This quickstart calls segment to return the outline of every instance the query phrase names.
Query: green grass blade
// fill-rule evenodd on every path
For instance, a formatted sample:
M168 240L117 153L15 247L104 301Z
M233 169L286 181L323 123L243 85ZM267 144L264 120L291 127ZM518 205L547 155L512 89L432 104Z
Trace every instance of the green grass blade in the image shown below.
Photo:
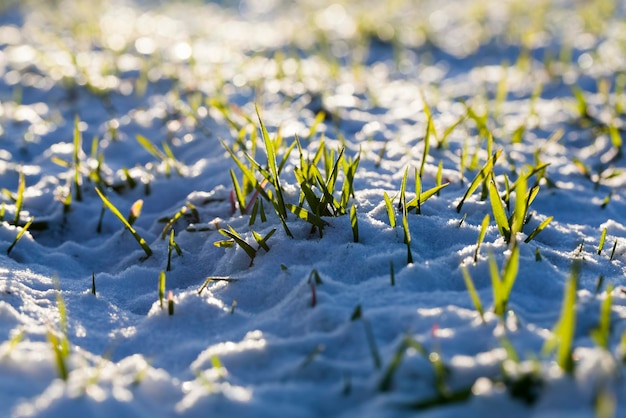
M188 209L187 206L184 206L170 218L166 224L161 234L161 240L164 240L168 233L173 227L174 224L186 213Z
M15 202L15 210L14 225L18 225L20 220L20 216L23 206L24 201L25 183L25 178L24 173L20 170L18 180L18 185Z
M236 199L239 206L240 214L244 215L245 210L246 206L245 202L245 198L242 192L241 188L237 179L235 173L232 169L229 170L233 186L233 187Z
M465 266L461 266L461 269L466 286L470 295L472 301L483 322L485 323L483 306L477 291L475 287L469 272Z
M527 185L526 176L521 175L517 182L515 190L516 191L515 206L510 232L511 234L511 240L515 241L516 234L522 231L526 215L532 194L532 191L529 195L529 203L527 204L526 194L527 192Z
M538 235L541 231L547 227L549 223L553 220L553 216L551 216L546 219L536 228L531 233L523 242L528 243Z
M35 217L31 217L27 222L21 229L17 234L15 238L12 243L7 250L7 255L10 255L11 252L18 242L22 237L28 230L32 224Z
M119 211L104 195L98 188L94 188L106 207L117 217L136 240L145 252L147 257L149 257L152 255L152 251L149 246L146 242L135 230L128 222L125 218Z
M480 247L483 241L490 221L490 217L488 213L483 219L479 233L473 258L475 264L477 261Z
M456 208L459 214L464 203L475 191L491 173L494 165L497 160L501 154L503 150L498 150L485 164L472 181L470 185L459 203Z
M230 230L222 229L218 229L219 233L225 236L230 238L242 248L251 259L255 258L257 250L250 245L233 229L229 226Z
M613 284L609 283L606 290L606 296L601 306L600 313L600 318L598 328L592 330L591 337L598 346L605 349L609 349L610 326Z
M287 208L299 218L313 225L322 230L326 224L321 218L314 214L301 207L291 204L287 204Z
M278 167L276 161L274 145L262 120L257 106L255 104L255 108L262 134L262 137L267 155L268 165L272 177L270 182L273 184L276 191L276 207L282 217L286 220L287 214L280 182Z
M350 218L351 226L353 234L353 239L354 243L359 242L359 236L358 221L357 217L356 206L352 204L350 211Z
M166 284L166 275L164 271L161 271L159 275L158 284L158 297L161 309L162 307L163 309L163 303L165 294Z
M494 179L489 182L489 196L491 204L492 210L496 224L500 233L505 239L507 243L510 241L511 233L508 221L502 201L496 187Z
M600 255L602 251L604 246L607 233L607 228L604 228L601 235L599 242L597 253L599 255Z
M511 253L504 266L502 274L502 287L504 297L507 303L513 287L516 280L519 269L519 246L515 245L511 252Z
M447 183L441 184L430 189L420 194L419 197L420 205L425 202L434 195L439 193L439 192L450 184L448 181Z
M426 160L428 156L430 148L430 138L431 130L434 130L434 128L431 115L428 115L428 118L426 126L426 131L424 141L424 146L422 156L422 160L420 166L419 173L419 177L422 178L425 166Z
M395 228L396 226L396 220L395 209L394 209L392 201L389 197L385 191L384 194L384 199L391 228Z
M497 315L503 317L506 303L505 298L503 292L503 286L497 264L493 253L490 253L488 258L489 268L492 286L494 308L494 312Z
M402 222L404 234L404 241L407 247L407 264L411 264L413 263L413 259L411 249L411 239L410 230L408 225L408 221L407 216L405 211L402 217Z
M82 148L82 135L79 128L80 121L76 115L74 126L74 130L73 147L74 147L73 154L74 178L75 197L77 201L82 201L82 193L81 189L82 183L82 178L80 172L80 151Z
M162 152L148 139L144 135L137 134L136 137L137 142L149 153L161 161L165 161L168 157Z
M580 260L575 260L567 283L565 289L561 312L559 319L553 330L551 338L544 343L543 353L547 354L556 350L556 360L558 364L565 372L569 374L573 373L574 367L574 363L572 355L576 321L576 298L578 278L582 264Z

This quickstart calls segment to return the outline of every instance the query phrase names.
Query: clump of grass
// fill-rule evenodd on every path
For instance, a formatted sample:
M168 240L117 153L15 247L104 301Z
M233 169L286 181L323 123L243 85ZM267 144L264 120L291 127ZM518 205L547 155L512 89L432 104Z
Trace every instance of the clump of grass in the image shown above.
M103 203L120 221L124 226L131 234L143 249L146 255L146 257L150 257L152 255L152 251L147 243L136 231L127 220L120 212L104 195L97 187L96 192L103 202Z
M523 232L523 227L527 221L527 218L530 205L537 195L539 191L539 186L537 185L528 190L527 187L528 174L522 174L512 186L507 188L507 205L509 201L510 188L515 188L515 206L513 212L510 217L507 217L504 206L496 185L495 178L492 172L489 184L489 196L494 217L500 233L508 244L515 245L517 234ZM530 242L539 233L552 221L553 217L549 217L530 233L525 240L526 243Z
M276 149L277 143L271 139L257 109L256 109L267 158L268 169L263 168L249 153L244 153L245 157L249 162L251 167L246 166L242 160L237 157L235 151L227 146L224 142L220 140L223 146L239 168L247 182L265 199L271 203L275 210L287 235L292 238L293 236L287 225L287 206L284 199L284 192L279 175L284 163L279 167L276 158ZM243 202L243 193L236 197L242 207L248 207ZM269 192L264 189L265 184L270 184L273 188L273 192ZM261 183L256 179L255 172L259 173L264 179ZM286 162L289 152L296 145L293 144L283 158L283 162Z
M300 218L312 224L319 232L321 237L323 228L327 224L320 218L325 217L335 217L345 215L349 210L349 198L354 195L354 179L360 160L360 156L353 160L345 158L345 148L339 151L336 158L334 151L328 149L323 141L321 143L312 161L306 161L299 139L295 138L300 156L300 166L293 170L301 190L301 196L299 205L288 205L291 211ZM337 182L340 172L343 172L344 181L341 188L340 197L336 199ZM323 156L324 176L318 166ZM309 210L303 207L304 202L308 204Z

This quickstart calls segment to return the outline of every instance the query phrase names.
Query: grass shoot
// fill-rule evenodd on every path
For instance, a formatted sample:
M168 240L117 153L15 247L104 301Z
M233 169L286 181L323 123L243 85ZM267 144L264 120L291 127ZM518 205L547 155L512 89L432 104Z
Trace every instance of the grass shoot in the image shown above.
M147 243L136 231L129 223L120 212L104 195L97 187L96 192L103 202L103 203L118 219L131 234L143 249L146 255L146 257L150 257L152 255L152 251Z
M551 337L546 341L542 350L543 354L546 355L556 351L556 360L558 365L568 374L572 374L574 370L573 347L573 341L575 333L576 315L576 296L578 285L578 278L580 274L581 266L580 260L575 260L567 283L565 289L560 316L558 321L552 331Z

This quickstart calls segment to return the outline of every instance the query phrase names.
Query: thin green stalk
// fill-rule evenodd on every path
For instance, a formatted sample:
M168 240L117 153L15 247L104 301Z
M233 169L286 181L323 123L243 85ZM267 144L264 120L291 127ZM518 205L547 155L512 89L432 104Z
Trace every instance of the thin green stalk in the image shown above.
M7 255L10 255L11 252L18 242L22 237L28 230L32 223L33 223L34 217L31 217L27 222L20 230L16 236L12 243L7 250Z
M128 222L115 206L110 202L98 188L94 188L106 207L117 217L136 240L145 252L147 257L149 257L152 255L152 251L149 246L146 242L135 230Z

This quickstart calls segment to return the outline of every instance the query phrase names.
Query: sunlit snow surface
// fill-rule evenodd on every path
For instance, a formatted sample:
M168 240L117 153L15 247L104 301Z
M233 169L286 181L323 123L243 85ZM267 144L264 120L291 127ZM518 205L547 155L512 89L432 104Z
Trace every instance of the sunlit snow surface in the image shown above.
M626 314L625 278L626 220L624 158L618 154L607 125L623 134L625 115L626 26L621 1L456 1L285 1L159 2L122 0L30 2L21 6L0 4L0 184L4 221L0 225L0 417L206 417L413 416L415 404L438 397L433 360L439 355L448 369L444 382L450 393L472 389L466 400L433 406L417 413L429 417L507 417L592 417L605 407L610 417L626 415L621 342ZM273 137L279 130L288 146L297 134L310 159L322 142L361 161L354 183L360 241L354 242L349 216L328 218L323 237L291 214L287 221L294 238L288 237L268 201L266 223L232 209L230 168L242 177L218 139L232 146L258 128L255 105ZM549 164L520 241L550 215L555 219L529 243L520 242L520 267L504 325L493 313L488 256L492 252L500 267L510 253L492 218L475 264L473 258L481 223L492 207L478 189L457 214L456 206L487 157L486 137L467 115L466 104L481 114L487 112L495 149L504 149L495 171L502 192L505 173L513 182L524 165ZM446 187L409 217L413 263L409 265L402 227L391 228L382 195L397 196L405 169L409 166L408 195L414 196L414 169L421 166L427 122L424 101L430 105L435 130L421 180L425 189L435 186L439 162ZM542 349L560 315L564 288L574 260L583 260L576 308L575 373L567 376ZM134 226L155 253L150 258L108 209L97 232L102 203L89 176L99 163L108 196L125 217L136 200L143 199L143 211ZM182 257L173 250L165 287L173 292L174 316L158 300L159 273L166 270L169 240L161 238L165 221L191 202L199 214L186 213L173 226ZM49 337L62 329L58 293L66 305L70 350L67 381L62 381ZM614 284L609 351L598 348L592 338L608 282ZM228 224L256 248L252 230L264 236L277 229L252 262L242 247L215 247ZM386 391L380 385L406 335L421 343L431 358L408 348ZM536 375L532 404L514 396L502 376ZM281 172L287 201L298 204L300 190L292 172L301 163L295 149ZM165 142L181 165L166 176L166 165L139 144L135 136L144 135L161 150ZM34 216L34 224L7 256L20 227L14 225L19 172L26 181L20 225ZM82 133L82 201L74 196L74 120ZM487 312L483 324L463 281L460 265L468 267ZM572 86L582 89L592 122L581 125ZM523 363L513 366L502 336L507 336ZM477 157L475 166L459 170L463 153ZM435 139L461 119L440 148ZM310 134L320 110L328 117ZM319 273L313 306L312 271ZM603 251L597 254L603 229L608 230ZM231 279L212 282L198 294L207 277ZM511 143L521 125L526 128L518 143ZM255 158L266 164L261 141ZM73 199L67 212L62 202L70 192ZM352 319L358 305L363 316Z

